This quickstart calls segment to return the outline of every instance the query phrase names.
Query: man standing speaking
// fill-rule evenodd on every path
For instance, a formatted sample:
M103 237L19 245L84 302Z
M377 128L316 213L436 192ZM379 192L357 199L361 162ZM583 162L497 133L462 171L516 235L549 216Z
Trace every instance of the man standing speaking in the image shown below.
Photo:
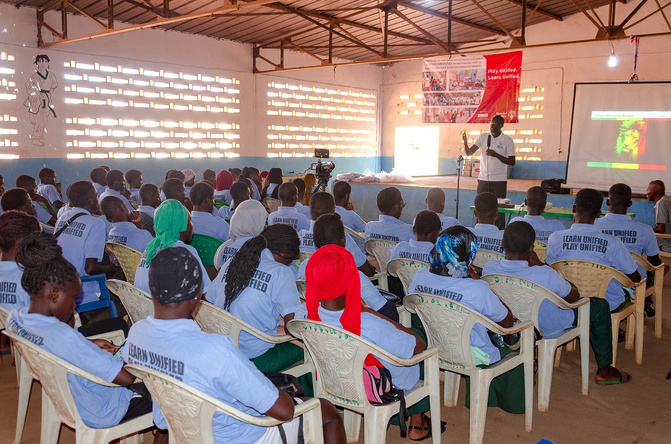
M496 114L492 119L490 125L490 132L481 134L470 148L468 146L468 139L466 133L461 134L464 144L464 152L469 156L475 153L478 149L482 149L483 154L480 163L480 173L478 178L477 193L488 192L495 194L497 198L505 198L507 193L507 166L515 166L515 150L512 138L502 133L502 129L504 125L504 118ZM501 230L503 227L498 224L503 224L503 218L499 217L497 224Z

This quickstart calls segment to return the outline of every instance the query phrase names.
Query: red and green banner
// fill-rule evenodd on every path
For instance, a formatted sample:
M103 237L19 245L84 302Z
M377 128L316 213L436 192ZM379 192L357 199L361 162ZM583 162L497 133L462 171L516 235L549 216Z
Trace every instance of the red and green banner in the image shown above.
M423 94L423 123L489 123L493 115L502 115L507 123L518 123L518 117L520 80L522 51L501 54L465 57L436 57L423 60L422 86Z

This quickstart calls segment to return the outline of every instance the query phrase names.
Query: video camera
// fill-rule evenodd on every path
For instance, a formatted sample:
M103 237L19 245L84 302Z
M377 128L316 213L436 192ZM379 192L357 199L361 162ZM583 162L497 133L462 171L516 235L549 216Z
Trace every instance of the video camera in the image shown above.
M327 187L329 179L331 178L331 174L335 168L335 163L332 161L323 161L320 159L328 159L330 156L330 151L327 149L315 149L314 156L319 159L317 163L312 163L310 169L315 170L315 175L318 181L317 186L317 190L321 191L325 191Z

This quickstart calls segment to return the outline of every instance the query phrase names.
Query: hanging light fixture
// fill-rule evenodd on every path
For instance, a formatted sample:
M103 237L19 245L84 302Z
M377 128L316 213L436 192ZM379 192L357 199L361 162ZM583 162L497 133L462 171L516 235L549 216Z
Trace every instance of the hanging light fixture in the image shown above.
M611 54L609 57L608 62L608 66L612 68L616 66L617 64L617 58L615 54L614 55L614 50L613 48Z

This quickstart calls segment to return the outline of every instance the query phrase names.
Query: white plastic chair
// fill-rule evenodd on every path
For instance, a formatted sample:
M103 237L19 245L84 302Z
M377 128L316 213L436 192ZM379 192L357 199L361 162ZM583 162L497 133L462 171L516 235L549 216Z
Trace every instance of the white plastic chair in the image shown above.
M574 303L569 303L548 289L531 281L514 276L499 274L491 274L482 277L489 285L491 289L511 311L516 319L523 321L531 320L539 331L538 312L542 303L547 300L561 308L567 310L578 308L578 319L577 326L569 328L552 336L544 335L542 339L537 341L539 370L538 377L538 410L544 412L548 410L554 364L555 350L562 345L576 338L580 340L582 395L588 395L589 379L589 337L590 311L589 298L582 298Z
M492 261L499 261L505 258L504 254L495 251L480 249L478 249L472 261L472 264L474 267L482 269L487 262Z
M545 260L547 249L547 244L543 242L536 240L534 242L534 250L537 256L541 262L545 262Z
M219 412L244 422L263 427L274 427L284 422L268 416L255 416L242 412L227 404L208 395L201 391L165 374L141 365L132 364L124 367L133 375L143 380L153 399L158 405L167 422L169 433L169 440L171 444L183 443L214 444L215 440L213 433L212 422L214 414ZM305 442L312 444L323 444L322 419L319 399L313 398L295 406L294 417L303 416L303 426Z
M39 223L41 227L43 232L45 232L49 234L53 234L55 231L55 227L48 224L40 221Z
M405 297L404 304L407 310L418 314L426 332L429 346L438 348L440 369L445 370L444 405L449 406L456 406L459 391L460 375L470 376L470 444L478 444L482 442L484 433L489 389L492 380L497 376L512 370L520 364L524 364L525 408L525 425L527 433L532 431L533 394L533 324L530 320L522 322L510 328L504 328L493 322L481 314L455 301L443 297L414 293ZM470 340L471 331L476 323L481 324L491 331L503 335L520 332L520 346L519 353L509 355L485 369L474 366L471 355Z
M296 280L296 284L299 295L302 301L306 300L305 299L306 285L306 281L304 280Z
M263 206L265 207L267 212L270 213L277 211L278 209L281 205L281 201L278 199L270 197L265 197L262 201Z
M350 228L346 226L344 226L344 228L345 232L351 236L356 240L363 242L365 241L365 236L361 233Z
M625 346L626 350L635 347L635 360L637 364L642 364L644 319L645 289L645 280L635 283L620 271L610 267L589 261L568 260L554 262L550 266L562 274L565 279L577 286L582 297L590 297L605 298L607 286L614 279L624 287L636 287L635 299L632 303L626 304L616 312L611 312L613 355L612 365L616 366L619 326L622 320L627 319Z
M294 340L292 336L287 335L279 336L272 336L268 335L226 311L206 301L201 301L193 314L193 318L204 332L229 336L238 347L239 345L239 335L242 330L265 342L276 344L280 344ZM313 371L313 365L310 361L307 352L303 363L294 366L281 372L289 374L298 377L304 375Z
M646 258L636 253L629 251L636 262L636 263L645 269L649 273L653 273L654 277L654 286L645 289L645 297L652 296L655 303L655 335L657 339L662 339L663 309L663 291L664 269L664 262L657 266L654 266L648 262Z
M309 259L312 255L315 252L301 251L299 253L299 260L302 262Z
M402 282L405 293L407 294L415 272L421 269L428 269L430 264L420 261L408 259L398 258L389 262L387 266L387 271L390 276L398 277Z
M41 443L57 443L61 422L76 431L76 444L103 444L121 438L121 443L138 443L138 433L153 426L153 415L149 413L109 428L94 429L85 425L80 416L71 394L67 376L71 373L96 383L107 386L115 386L55 356L29 341L13 333L5 331L19 350L31 372L38 376L43 388L42 405L42 428Z
M228 239L228 240L221 244L218 248L215 253L213 263L214 261L214 267L218 270L223 266L223 262L222 261L225 248L234 243L234 239Z
M385 443L387 425L391 417L399 412L399 402L379 406L371 405L365 394L362 371L365 359L369 353L395 366L411 366L424 361L424 382L420 381L413 389L404 392L408 407L429 396L432 421L432 439L434 444L440 443L441 433L439 390L438 350L431 348L408 359L401 359L362 338L344 330L324 323L308 320L293 320L288 322L286 328L295 337L301 339L313 360L316 371L313 375L315 397L324 397L334 404L345 409L345 423L348 443L359 439L361 415L365 416L364 435L364 443Z
M128 283L133 284L134 282L135 274L142 257L142 252L136 250L128 246L112 242L106 242L105 246L116 258L123 271Z
M129 317L132 325L143 319L154 314L154 308L152 296L135 286L123 281L114 279L106 280L106 285L109 291L119 297Z
M387 267L390 250L397 244L391 241L378 239L371 239L365 242L365 249L368 255L375 257L379 267L380 271L373 276L370 280L377 279L379 284L379 288L386 290L388 290Z

